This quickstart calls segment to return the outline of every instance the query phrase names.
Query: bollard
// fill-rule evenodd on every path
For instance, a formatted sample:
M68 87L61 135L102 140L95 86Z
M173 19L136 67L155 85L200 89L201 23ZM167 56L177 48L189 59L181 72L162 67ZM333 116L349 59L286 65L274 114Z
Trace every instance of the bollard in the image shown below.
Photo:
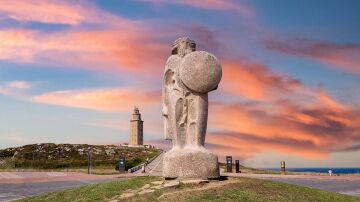
M285 175L286 173L285 161L281 161L281 174Z
M145 165L143 165L142 168L142 173L145 173Z
M226 156L226 158L227 172L233 173L232 172L232 156Z
M235 160L236 169L236 173L241 173L240 168L239 160Z

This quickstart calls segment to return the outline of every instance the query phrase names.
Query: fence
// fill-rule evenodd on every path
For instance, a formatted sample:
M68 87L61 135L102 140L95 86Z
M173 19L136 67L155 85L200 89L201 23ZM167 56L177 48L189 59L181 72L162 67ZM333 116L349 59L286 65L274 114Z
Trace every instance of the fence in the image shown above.
M139 165L133 167L129 169L128 168L128 173L132 173L137 171L141 169L142 169L143 166L145 166L150 163L160 155L164 152L163 151L161 152L160 152L156 155L146 162Z

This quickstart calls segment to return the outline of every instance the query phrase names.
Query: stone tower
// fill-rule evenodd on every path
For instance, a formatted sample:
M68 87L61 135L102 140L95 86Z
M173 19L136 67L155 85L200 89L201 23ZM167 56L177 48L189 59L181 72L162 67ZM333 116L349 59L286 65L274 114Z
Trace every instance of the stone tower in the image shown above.
M141 114L139 113L139 109L136 107L134 107L134 111L132 115L132 119L130 121L130 141L129 145L134 146L144 145L143 144L143 122L141 119Z

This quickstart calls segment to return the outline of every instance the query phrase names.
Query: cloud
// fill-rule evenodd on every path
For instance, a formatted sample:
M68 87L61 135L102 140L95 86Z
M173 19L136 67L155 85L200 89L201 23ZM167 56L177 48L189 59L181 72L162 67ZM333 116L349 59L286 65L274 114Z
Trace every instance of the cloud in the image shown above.
M281 99L277 101L224 103L218 102L210 104L209 125L211 129L207 142L216 145L214 149L228 145L235 148L228 150L238 154L240 148L249 151L245 152L243 158L250 158L261 152L272 150L282 153L284 152L308 158L325 158L328 154L349 146L360 140L360 124L357 110L348 106L344 108L340 108L336 105L331 105L321 104L317 98L311 100L318 103L306 103L302 104L290 99Z
M134 105L138 106L141 108L152 105L160 103L160 93L156 91L151 92L147 91L134 90L121 88L112 88L110 89L102 89L80 90L59 91L46 93L33 97L32 101L39 103L71 107L87 109L110 112L127 112L134 107Z
M338 150L340 152L346 152L359 151L360 149L360 145L354 145Z
M56 0L33 0L29 1L25 0L18 0L16 1L9 1L0 5L0 19L12 19L17 21L26 22L37 22L55 24L77 25L84 22L100 22L107 19L108 20L116 18L109 14L98 9L93 5L88 2L84 1Z
M210 145L209 149L220 154L223 158L226 155L232 155L240 158L244 160L254 157L258 154L267 151L275 151L281 154L282 153L291 154L312 159L318 159L322 158L327 157L327 152L323 151L310 141L303 141L285 137L276 138L264 137L259 137L253 134L248 134L228 132L221 132L209 134L206 141Z
M70 68L85 68L100 71L107 70L144 72L150 74L165 61L169 47L163 43L160 39L162 35L157 32L158 28L148 21L132 20L114 15L106 11L97 8L95 5L85 1L73 1L43 0L27 1L19 0L0 5L0 19L14 19L20 21L27 21L45 23L64 24L77 25L62 29L49 31L38 28L0 28L0 60L6 60L18 63L33 63L49 65L53 67L57 65ZM96 23L90 26L86 23ZM156 70L160 72L161 67Z
M14 81L7 83L7 86L12 88L23 89L28 89L32 87L33 86L29 83L25 81Z
M252 100L266 100L270 99L276 95L276 98L282 94L291 94L294 89L298 88L302 85L300 81L288 77L283 75L272 73L265 65L259 64L247 63L242 61L236 60L225 60L222 62L223 70L223 77L222 82L223 82L220 86L221 90L236 95L245 97Z
M238 2L231 0L204 0L200 1L184 0L173 0L169 1L165 0L137 0L139 1L146 2L159 5L166 4L171 4L188 6L207 10L224 11L230 11L238 13L246 17L251 17L254 15L254 11L248 6L243 4L239 4Z
M127 110L129 118L128 119L118 120L101 120L91 123L87 124L95 127L102 127L107 128L116 129L128 132L129 128L129 122L131 114L131 108L128 108ZM145 109L144 112L142 107L140 112L142 115L142 119L145 123L144 126L144 130L145 130L147 135L153 135L162 136L163 128L163 122L159 120L149 119L147 119L148 117ZM160 114L158 111L159 116L160 118Z
M226 93L232 95L234 99L218 100L210 104L209 123L209 133L207 142L211 144L214 151L223 152L231 153L240 155L243 159L255 157L259 153L271 150L281 153L289 153L308 158L326 158L328 154L347 147L360 140L360 122L358 109L353 106L345 105L335 100L323 89L313 89L306 86L300 81L289 76L270 71L266 65L249 63L238 60L223 60L223 78L220 87L221 94Z
M48 33L35 30L13 29L0 30L0 36L2 40L0 48L0 59L26 63L33 63L38 62L52 64L63 64L74 67L74 66L90 68L101 71L105 69L135 71L141 71L151 73L154 69L147 69L158 66L164 61L167 48L164 44L158 43L153 41L155 35L149 30L146 36L142 34L146 28L133 28L122 32L120 27L107 30L91 31L82 30L72 31L63 31L52 33Z
M0 94L7 95L8 93L8 91L4 88L0 86Z
M307 39L294 39L284 40L276 38L266 39L264 43L266 47L273 50L286 54L298 56L305 57L317 60L327 64L329 64L333 67L340 69L344 71L353 73L360 74L360 44L342 44L334 43L319 41L315 41Z
M17 80L19 81L11 81L7 83L0 85L0 94L16 98L22 100L27 99L27 97L26 93L31 89L34 84L26 81L21 81Z
M4 17L12 17L11 12L18 13L31 16L18 19L28 19L35 22L44 22L43 16L52 23L64 23L75 24L78 26L68 27L64 29L48 31L37 28L0 28L0 60L5 60L20 63L33 63L40 64L52 67L57 66L63 68L84 68L97 71L103 71L134 72L149 75L161 74L165 62L170 52L170 44L180 33L191 36L196 39L202 48L216 53L220 48L224 51L224 46L220 40L217 40L217 32L202 25L166 25L156 21L142 20L132 20L119 16L115 16L103 10L98 9L95 5L81 1L74 2L66 1L51 1L47 0L35 3L31 1L17 1L2 8L8 11L4 13ZM69 7L69 12L80 13L79 15L84 17L74 21L66 21L57 16L57 12L41 13L44 6L45 11L47 6L52 7L47 10L55 9L60 12L63 7ZM85 23L97 22L96 26L89 26ZM27 8L35 8L41 7L40 11L32 10ZM24 8L21 12L15 7Z

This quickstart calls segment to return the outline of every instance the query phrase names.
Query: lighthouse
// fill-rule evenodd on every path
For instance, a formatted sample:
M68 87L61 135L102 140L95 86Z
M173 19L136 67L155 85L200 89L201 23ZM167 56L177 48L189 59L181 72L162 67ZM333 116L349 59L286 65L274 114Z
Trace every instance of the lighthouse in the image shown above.
M130 141L129 145L132 146L138 146L143 145L143 122L141 119L141 115L138 108L136 107L134 107L134 111L132 115L132 119L130 121Z

